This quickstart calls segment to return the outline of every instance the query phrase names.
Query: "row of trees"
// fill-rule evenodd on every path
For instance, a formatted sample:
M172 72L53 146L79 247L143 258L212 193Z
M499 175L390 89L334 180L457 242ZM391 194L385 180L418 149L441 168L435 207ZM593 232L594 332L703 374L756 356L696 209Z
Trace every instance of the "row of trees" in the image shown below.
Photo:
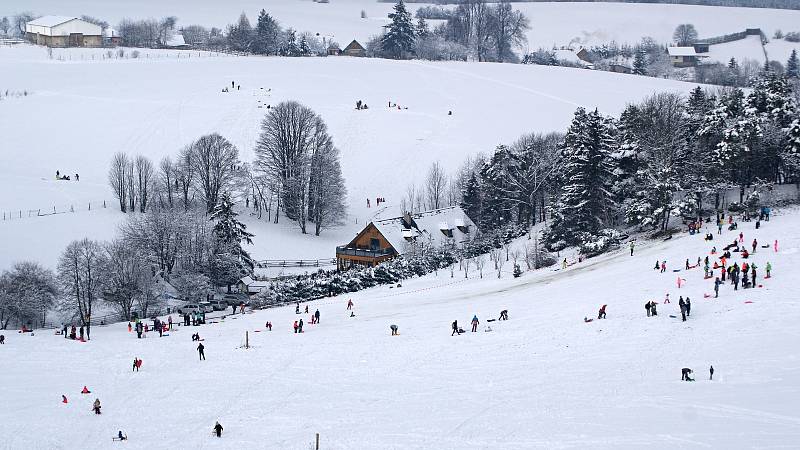
M314 223L314 235L319 235L322 230L343 223L345 212L346 185L342 176L338 150L335 146L324 121L309 108L297 102L283 102L270 110L261 125L261 133L255 149L256 157L250 180L253 190L261 205L274 200L287 217L297 223L302 233L307 233L307 223ZM273 221L278 222L277 212Z
M695 218L713 208L720 208L721 192L738 187L741 193L739 203L752 206L754 200L744 197L745 187L798 181L800 174L800 113L797 108L800 90L784 76L765 71L749 95L737 88L721 88L713 93L697 87L688 98L672 93L655 94L638 104L629 105L617 119L579 107L566 134L532 135L524 136L511 146L498 146L490 156L480 156L474 161L468 161L451 182L460 187L460 204L483 231L512 226L527 227L551 218L547 239L553 249L579 244L587 251L600 250L613 242L619 228L625 226L666 231L671 217ZM434 184L429 176L425 186Z
M455 9L447 12L445 22L430 30L424 18L420 16L415 24L402 0L394 6L394 12L389 14L390 24L386 26L385 33L372 39L367 46L369 52L375 56L399 59L414 57L435 60L464 59L473 58L479 61L513 62L519 60L513 50L526 41L525 33L529 28L528 20L521 12L514 10L509 2L490 3L485 0L462 0Z
M234 191L242 180L246 179L238 155L238 149L221 135L215 133L203 136L182 149L175 160L168 156L161 160L157 169L149 158L140 155L132 157L123 152L118 152L112 159L108 177L109 183L117 199L122 212L147 212L154 201L162 208L180 206L185 210L189 210L196 200L202 202L207 212L211 212L218 204L220 198L225 194Z
M22 262L0 275L0 328L6 328L9 324L44 325L48 310L55 306L73 322L86 327L88 337L99 305L110 306L122 320L130 320L134 310L142 317L159 313L167 296L177 294L180 299L201 300L214 291L214 286L230 286L244 276L252 274L253 260L241 245L252 242L253 236L239 220L229 197L224 194L210 215L200 208L187 211L157 207L150 208L147 213L128 217L121 227L119 238L109 242L100 242L88 239L77 240L69 244L59 258L56 274L33 262ZM177 289L175 294L166 285L167 280Z

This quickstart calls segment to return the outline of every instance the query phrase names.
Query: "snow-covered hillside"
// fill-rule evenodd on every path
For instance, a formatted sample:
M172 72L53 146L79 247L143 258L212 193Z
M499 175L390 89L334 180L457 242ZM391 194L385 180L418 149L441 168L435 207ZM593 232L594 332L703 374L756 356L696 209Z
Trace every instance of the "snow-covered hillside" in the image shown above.
M634 257L624 250L570 266L566 271L546 269L514 279L507 273L498 281L487 268L484 280L473 270L468 280L445 272L404 282L402 288L376 288L348 296L309 302L309 311L321 310L321 324L305 326L303 335L292 333L292 323L300 317L289 307L227 317L218 323L178 329L161 338L152 332L141 341L122 324L94 328L91 343L66 340L47 331L37 331L35 336L6 332L6 344L0 347L0 384L3 388L0 422L0 448L63 449L106 449L121 445L110 440L121 429L129 438L125 448L263 448L308 449L318 431L323 449L384 448L398 449L529 448L788 448L800 437L796 400L800 397L800 372L796 349L799 298L791 275L800 262L800 212L777 213L757 231L752 222L740 224L746 246L755 238L762 244L748 261L759 266L759 288L735 291L727 282L714 300L711 280L704 280L701 269L682 270L686 258L693 262L735 239L739 233L726 231L708 243L700 236L677 235L671 241L639 242ZM692 298L689 321L681 323L677 297ZM206 361L200 361L190 336L197 331L204 340ZM646 317L644 303L651 299L659 303L657 317ZM695 383L680 382L682 367L694 368ZM607 319L583 323L607 303ZM450 323L456 319L468 333L451 337ZM224 428L221 440L211 435L211 428L218 419ZM669 270L663 274L652 269L655 260L666 260ZM103 415L95 416L90 410L95 397L101 400ZM481 323L476 333L469 332L469 321L476 314ZM140 373L130 371L134 356L144 360ZM509 311L509 321L492 322L504 308ZM345 309L349 297L355 302L355 318ZM390 336L389 325L399 325L400 336ZM766 263L772 264L772 278L764 280ZM241 349L247 331L253 349ZM93 391L89 396L78 394L84 385ZM686 280L681 290L675 286L678 276ZM275 326L271 332L264 329L268 320ZM708 367L717 369L709 382ZM735 252L731 262L743 263ZM673 302L662 303L668 292Z
M0 152L0 191L15 193L0 197L1 211L23 211L23 220L0 222L4 235L0 242L0 268L20 259L33 259L51 265L68 241L93 234L84 231L100 228L95 221L104 220L109 229L98 236L107 237L121 217L85 211L91 202L95 210L104 201L111 207L114 202L106 181L110 158L117 150L158 159L173 154L204 133L219 132L238 146L242 159L251 162L260 124L269 106L284 100L299 100L323 116L342 155L342 165L350 197L348 226L321 239L308 238L309 247L298 248L297 231L280 232L266 225L258 229L254 254L259 259L332 258L334 242L345 243L376 211L366 208L366 198L385 197L389 205L397 205L408 184L421 180L430 164L439 160L447 171L454 171L469 155L492 151L497 144L509 144L525 132L565 131L576 107L600 108L604 113L616 115L628 104L657 91L687 92L695 85L660 79L565 68L495 64L439 63L334 57L324 58L200 57L194 52L183 52L181 57L149 57L145 50L138 59L102 60L103 50L54 50L52 61L43 47L0 47L1 88L32 93L0 102L0 134L4 151ZM68 210L75 206L74 219L24 218L26 211ZM55 181L56 169L66 174L80 173L80 182ZM220 92L234 80L242 90L226 93ZM355 111L356 100L367 102L369 110ZM389 100L400 105L402 110L387 108ZM59 233L41 233L54 228Z

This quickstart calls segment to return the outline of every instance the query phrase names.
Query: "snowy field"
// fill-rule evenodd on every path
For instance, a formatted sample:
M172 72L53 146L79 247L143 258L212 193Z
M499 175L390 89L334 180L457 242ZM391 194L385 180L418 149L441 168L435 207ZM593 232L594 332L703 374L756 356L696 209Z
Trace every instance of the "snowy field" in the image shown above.
M726 64L733 58L740 62L746 59L752 59L763 65L765 59L765 49L770 60L777 61L785 65L791 54L792 50L796 50L800 53L800 43L789 42L784 40L772 39L762 48L760 36L749 36L744 39L728 43L712 45L709 52L707 53L708 59L704 59L704 61Z
M297 100L316 110L328 124L340 152L349 195L347 226L318 238L305 238L288 222L275 227L259 222L253 255L260 259L317 259L333 257L334 245L346 243L377 211L366 207L366 198L385 197L388 205L397 206L409 183L422 181L429 165L438 160L451 174L468 156L491 151L500 143L509 144L526 132L565 131L577 106L597 107L607 114L619 114L625 105L659 91L689 92L693 84L637 76L551 67L493 64L443 63L347 58L184 57L171 56L131 59L102 59L103 50L54 50L54 60L39 46L0 47L0 89L32 93L0 101L0 134L4 151L0 152L0 191L14 194L0 196L0 211L13 212L16 219L0 222L0 268L24 257L51 264L70 240L87 236L110 237L121 216L95 213L104 200L113 209L115 201L107 185L107 171L113 152L146 155L156 161L179 150L203 134L219 132L239 148L242 161L252 161L260 124L269 106L285 100ZM51 211L55 205L57 212L76 210L66 216L26 218L27 211ZM80 173L80 182L54 180L56 169L67 174ZM110 230L95 234L83 232L101 228L95 221L103 220ZM354 106L357 99L368 103L370 110L356 111ZM233 81L242 86L240 91L221 93ZM388 100L409 109L388 109Z
M303 335L292 334L293 306L230 317L221 322L138 340L121 324L93 329L91 343L70 342L43 330L32 336L9 332L0 352L3 403L0 409L0 449L109 449L118 446L110 440L120 429L130 437L125 448L262 448L309 449L317 431L324 449L518 449L522 448L695 449L792 448L800 436L800 361L797 354L798 293L791 275L800 262L800 210L777 214L758 231L751 222L741 226L746 246L755 238L770 248L759 248L749 261L758 264L760 288L735 291L728 283L722 286L719 299L703 298L714 291L699 269L672 271L735 239L736 233L726 231L709 244L699 236L677 235L671 241L640 243L633 258L624 250L580 263L564 271L547 269L515 279L507 273L498 281L487 267L484 280L473 270L468 281L447 271L402 283L402 288L383 287L309 303L309 311L321 310L321 324L306 326ZM456 319L467 331L473 314L481 321L477 332L450 337L449 323ZM678 295L693 299L689 321L680 322ZM203 339L207 361L200 361L189 336L197 331ZM643 306L648 299L658 301L659 316L647 318ZM607 319L584 323L602 305L607 304ZM682 367L694 368L695 383L679 381ZM222 439L211 436L211 428L217 419L224 427ZM670 270L661 275L651 267L664 258ZM95 397L104 405L101 417L90 412ZM141 373L130 372L134 356L143 359ZM350 317L344 308L349 297L355 302L355 317ZM510 321L488 323L508 308ZM766 262L773 265L773 278L764 279ZM399 325L400 336L390 337L389 324ZM247 330L253 349L241 349ZM708 380L708 365L716 368L713 382ZM680 291L675 285L677 276L687 281ZM268 320L275 325L270 333L263 326ZM78 394L85 384L93 394ZM673 302L662 304L667 292ZM779 252L770 246L778 238Z
M529 48L560 46L574 42L584 45L594 45L612 41L634 43L646 35L664 43L670 42L676 26L683 23L694 23L702 39L742 31L746 28L760 28L771 37L776 29L787 31L800 31L800 11L678 5L593 3L515 3L514 7L524 12L532 25L528 34ZM206 2L198 8L196 0L136 0L134 9L126 2L114 2L94 0L75 0L65 3L60 0L4 0L0 5L0 16L28 10L41 14L72 15L90 14L116 24L124 17L158 17L176 15L181 25L198 24L223 28L236 20L243 10L254 24L259 10L265 8L285 26L331 38L345 45L353 39L364 41L380 32L393 5L372 0L333 0L325 5L308 0L240 0L236 2ZM407 4L412 12L424 4ZM368 14L366 20L359 17L362 10Z

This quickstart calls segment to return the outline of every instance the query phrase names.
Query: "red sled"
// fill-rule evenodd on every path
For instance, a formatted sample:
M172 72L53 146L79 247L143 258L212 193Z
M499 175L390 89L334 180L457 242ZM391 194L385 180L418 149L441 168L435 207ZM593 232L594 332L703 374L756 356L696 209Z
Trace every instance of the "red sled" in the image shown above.
M711 298L713 297L709 294L705 293L704 296L704 298Z
M747 304L751 304L754 302L752 301L746 301L743 303Z

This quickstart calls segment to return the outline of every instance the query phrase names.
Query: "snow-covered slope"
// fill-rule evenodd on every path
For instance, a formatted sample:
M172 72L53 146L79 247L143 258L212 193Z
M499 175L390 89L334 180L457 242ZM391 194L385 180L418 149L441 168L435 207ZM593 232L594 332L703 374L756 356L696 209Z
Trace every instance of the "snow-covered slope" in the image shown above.
M103 60L101 50L54 50L52 61L41 47L0 48L1 89L32 92L27 96L0 101L0 134L4 151L0 152L0 192L14 193L0 197L0 211L43 211L76 209L75 221L51 221L52 217L26 219L20 223L0 222L5 237L0 240L0 268L22 257L51 263L69 240L85 236L80 230L96 227L85 222L106 218L87 212L89 203L114 205L106 177L110 159L116 151L147 155L156 161L179 150L204 133L219 132L239 148L243 160L251 162L261 120L267 112L266 106L293 99L309 105L324 118L342 155L342 165L350 197L348 226L336 237L347 241L376 211L366 208L366 198L386 197L388 205L397 205L408 184L421 181L429 165L438 160L452 173L468 156L491 151L500 143L509 144L525 132L564 131L576 107L599 108L607 114L618 114L627 103L637 101L656 91L689 92L691 84L659 79L564 68L496 64L438 63L333 57L325 58L199 57L194 53L159 52L159 58L144 50L139 59ZM334 249L328 240L320 247L300 249L283 232L258 233L254 255L263 259L332 258ZM67 174L80 173L80 182L54 180L56 169ZM24 243L37 239L48 252L36 252ZM220 92L234 80L242 89L228 93ZM367 102L369 110L355 111L356 100ZM389 100L407 109L388 109ZM40 233L50 227L58 227L59 233Z
M749 261L759 265L759 288L735 291L725 283L718 299L703 298L714 291L699 269L673 271L734 239L737 233L725 231L710 244L698 236L679 235L667 242L640 243L633 258L625 250L577 264L564 271L543 270L514 280L507 272L499 281L486 269L485 279L446 272L402 283L401 289L384 287L309 303L309 311L321 310L321 324L305 326L304 334L293 334L294 306L229 317L224 322L174 331L168 337L139 340L121 324L96 328L89 343L72 342L43 331L31 336L6 331L6 344L0 347L0 383L3 401L0 411L0 447L41 449L114 449L111 439L121 429L130 437L125 448L263 448L308 449L318 431L323 449L386 448L394 449L645 448L790 448L800 437L800 420L795 403L800 396L800 370L796 348L799 298L792 274L800 262L800 211L784 214L776 214L757 231L751 223L741 223L746 245L756 238L762 245ZM450 337L450 323L456 319L467 331L473 314L481 321L478 332ZM691 316L686 323L679 321L678 295L692 298ZM189 336L197 331L204 340L206 361L200 361ZM643 306L648 299L659 302L659 316L647 318ZM607 304L607 319L584 323L602 305ZM694 368L695 383L680 382L682 367ZM225 428L221 439L211 436L211 428L217 419ZM670 270L663 274L652 269L655 260L666 260ZM130 372L134 356L144 360L141 373ZM102 401L103 415L91 414L91 401ZM510 321L489 323L508 308ZM355 302L355 318L344 309L349 297ZM766 262L773 265L773 278L764 279ZM400 336L390 337L389 324L399 325ZM241 350L246 331L254 348ZM710 364L716 368L713 382L707 379ZM93 391L91 395L78 394L84 384ZM272 332L264 331L267 320L274 324ZM677 276L687 281L677 290ZM673 302L661 304L667 292Z

